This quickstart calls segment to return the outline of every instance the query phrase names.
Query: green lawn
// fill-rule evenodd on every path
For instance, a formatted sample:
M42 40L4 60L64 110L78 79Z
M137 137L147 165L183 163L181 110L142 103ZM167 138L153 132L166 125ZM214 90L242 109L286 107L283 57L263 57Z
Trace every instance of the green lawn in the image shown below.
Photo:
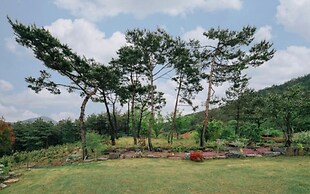
M269 193L310 193L310 157L278 157L274 158L265 158L225 160L208 160L202 163L198 163L186 160L158 159L136 159L110 160L101 162L74 164L63 166L38 169L34 169L21 172L24 174L19 182L1 191L0 193L45 193L72 193L76 194L81 193L96 193L100 194L105 193L133 193L137 194L144 193L167 193L171 194L178 193Z

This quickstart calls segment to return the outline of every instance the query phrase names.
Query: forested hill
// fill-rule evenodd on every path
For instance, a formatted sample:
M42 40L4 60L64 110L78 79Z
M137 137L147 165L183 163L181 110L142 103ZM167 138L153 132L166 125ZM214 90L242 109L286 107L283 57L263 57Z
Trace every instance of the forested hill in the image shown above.
M310 91L310 74L304 76L296 78L293 79L280 85L274 85L270 87L265 88L256 92L255 93L256 96L261 96L263 99L268 97L266 96L269 94L281 93L291 87L297 85L301 86L309 95ZM211 120L220 120L226 122L230 120L233 120L235 116L233 113L234 113L236 108L233 104L234 103L230 103L226 105L219 108L213 109L210 112L210 116ZM193 113L189 115L185 115L189 117L195 118L195 124L198 124L202 122L204 118L204 111L201 112ZM308 100L310 99L306 99L304 100Z
M277 93L295 85L299 85L304 89L308 91L310 90L310 74L306 75L301 77L295 78L285 83L280 85L276 85L263 89L257 92L262 93Z

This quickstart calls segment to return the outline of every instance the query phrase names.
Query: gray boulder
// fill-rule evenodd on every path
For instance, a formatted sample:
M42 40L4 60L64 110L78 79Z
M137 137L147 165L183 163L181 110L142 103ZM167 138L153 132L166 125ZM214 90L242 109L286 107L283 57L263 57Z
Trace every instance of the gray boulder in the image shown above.
M120 157L120 153L109 153L109 159L119 159Z
M239 152L229 152L231 153L227 153L225 154L226 158L245 158L245 155Z
M263 155L269 157L273 157L282 155L281 154L281 152L264 152Z
M285 148L274 147L270 150L274 152L280 152L283 156L286 152L286 148Z
M4 189L5 188L9 186L3 183L0 183L0 190Z

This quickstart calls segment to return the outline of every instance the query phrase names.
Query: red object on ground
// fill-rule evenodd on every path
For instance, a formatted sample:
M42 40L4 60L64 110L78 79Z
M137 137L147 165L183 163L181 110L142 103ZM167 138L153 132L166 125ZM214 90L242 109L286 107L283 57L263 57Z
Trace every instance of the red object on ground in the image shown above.
M199 161L197 162L202 161L204 160L203 152L201 151L193 151L191 152L190 153L190 160L195 161Z

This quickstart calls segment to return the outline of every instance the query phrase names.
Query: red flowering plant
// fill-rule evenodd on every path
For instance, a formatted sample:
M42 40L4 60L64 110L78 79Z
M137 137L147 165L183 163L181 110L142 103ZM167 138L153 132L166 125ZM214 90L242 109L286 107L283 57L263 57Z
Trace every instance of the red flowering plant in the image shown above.
M204 159L203 152L201 151L194 151L190 152L190 160L198 162L202 162Z

